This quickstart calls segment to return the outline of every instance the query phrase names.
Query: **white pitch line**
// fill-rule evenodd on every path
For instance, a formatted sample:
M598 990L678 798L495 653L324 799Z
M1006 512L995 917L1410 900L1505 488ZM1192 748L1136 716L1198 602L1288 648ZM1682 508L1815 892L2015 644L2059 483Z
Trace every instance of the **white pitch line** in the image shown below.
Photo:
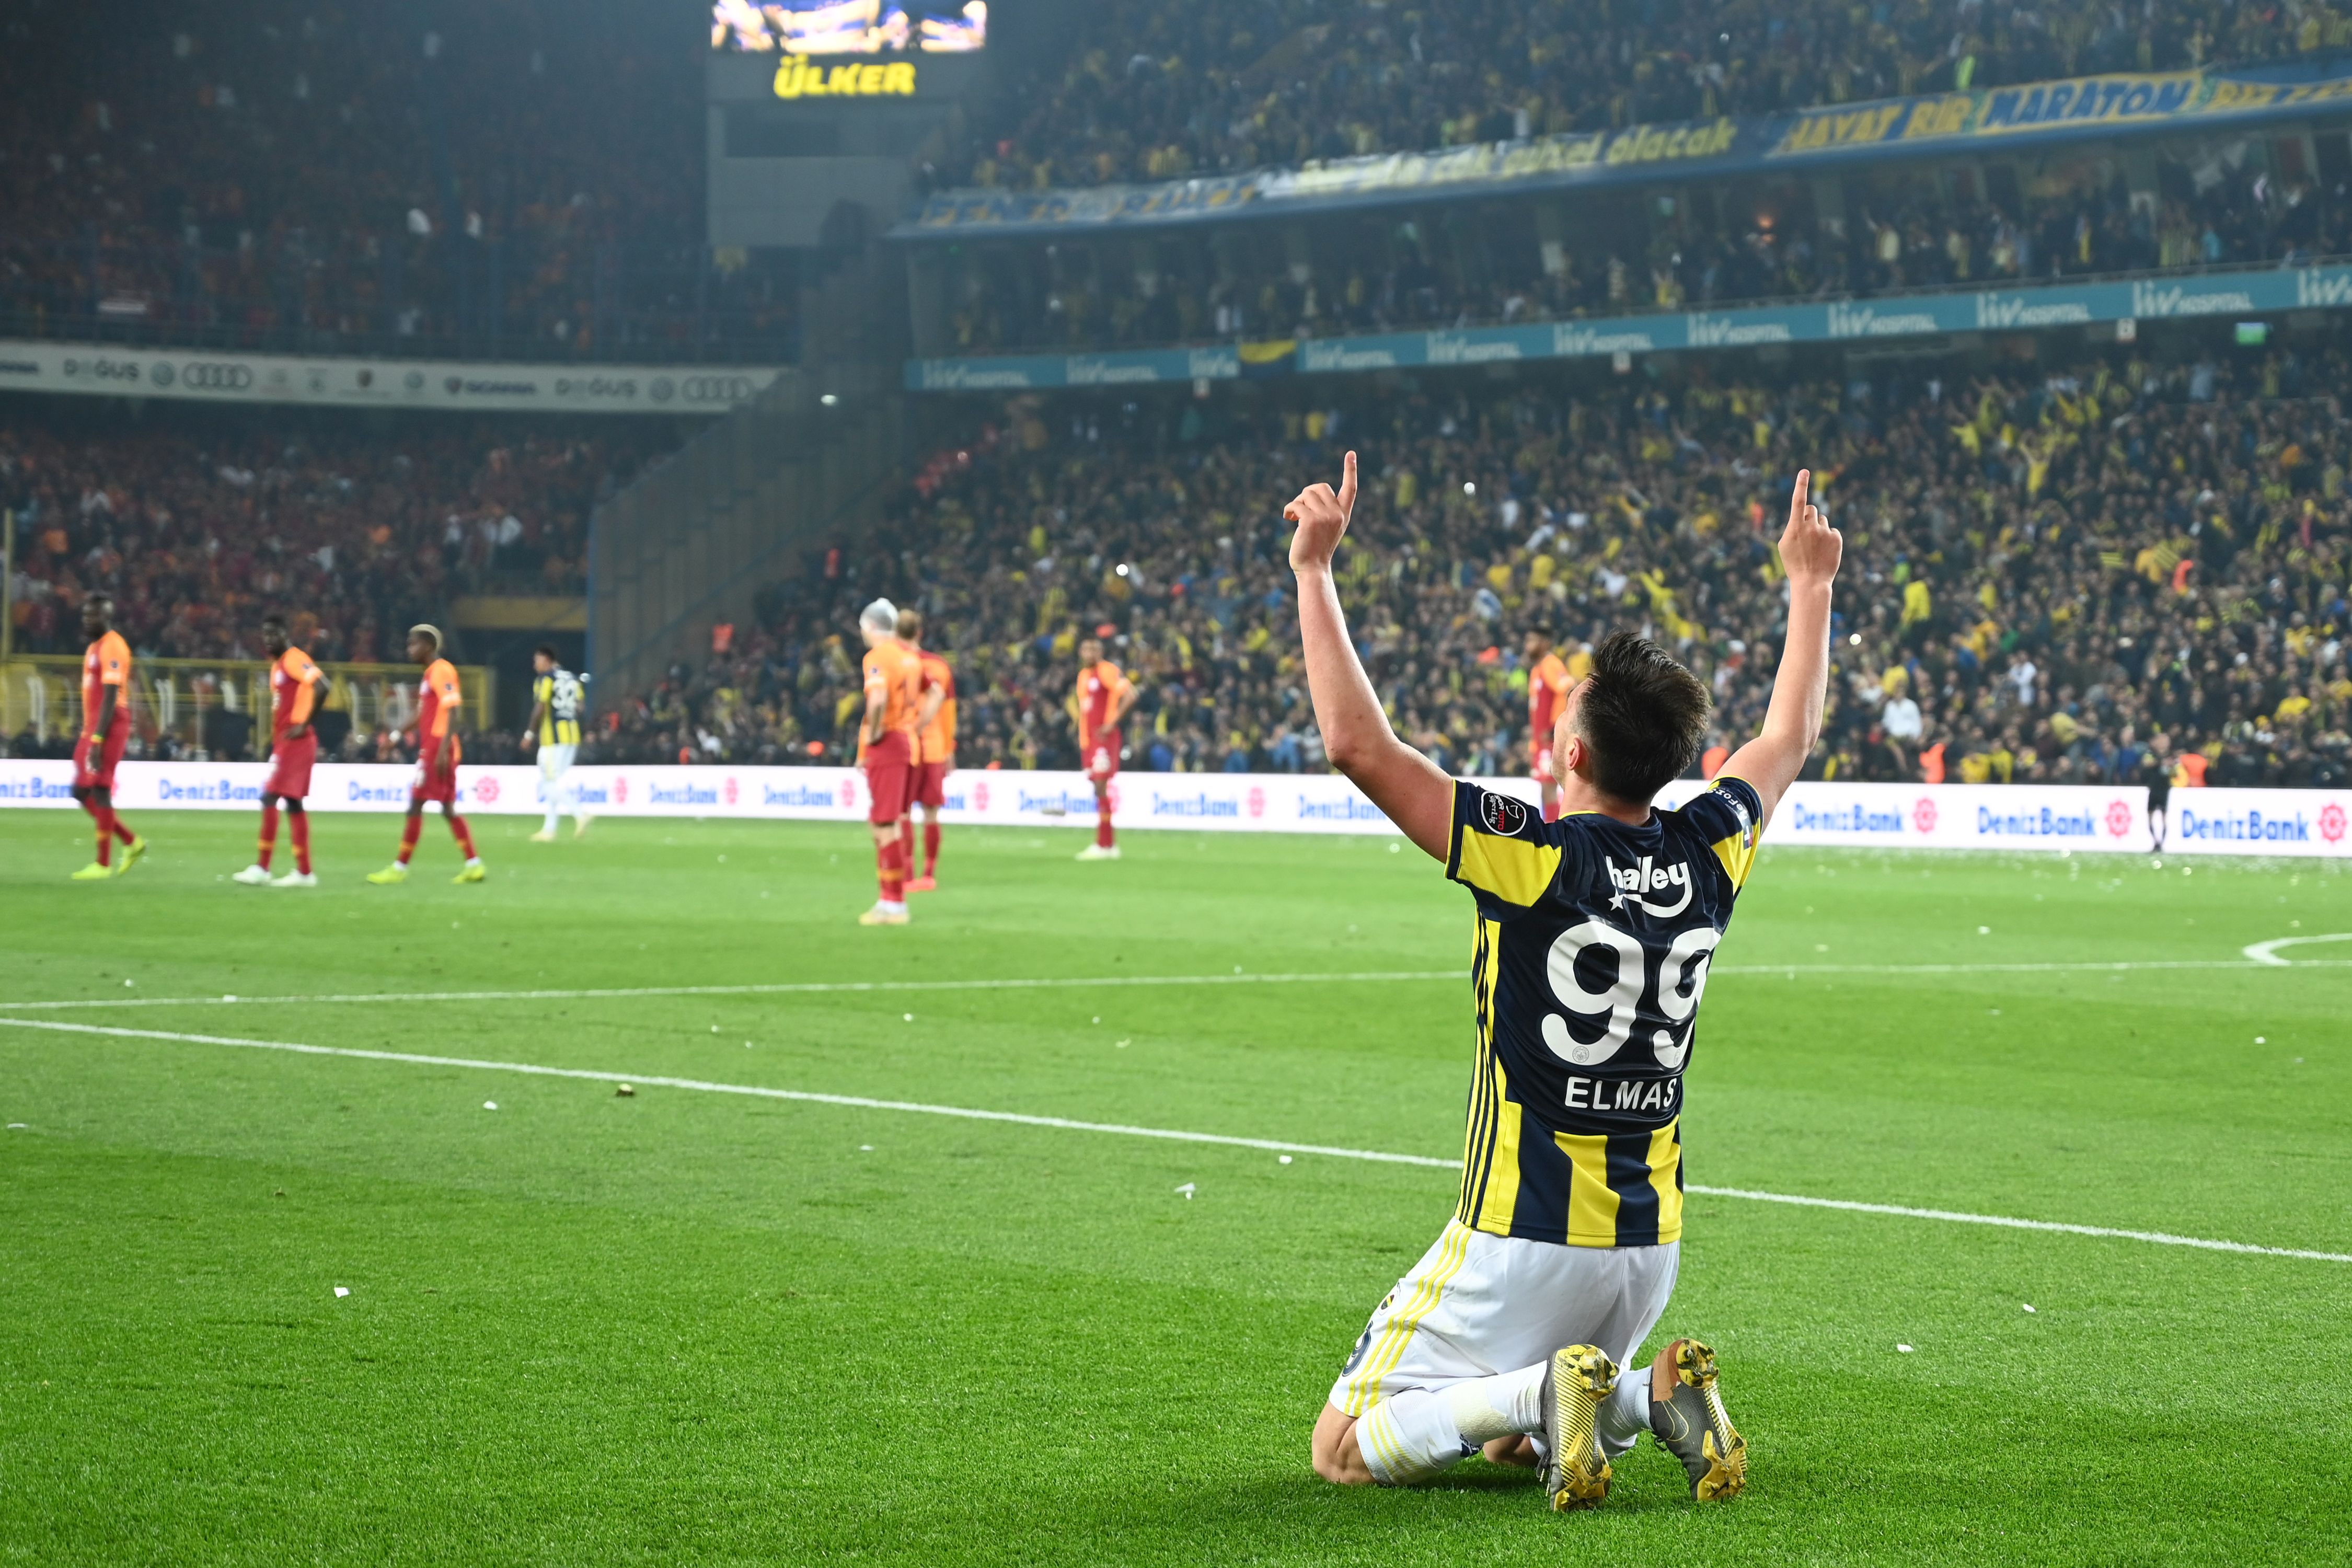
M2286 947L2315 943L2352 941L2352 933L2328 933L2305 936L2287 936L2249 945L2242 950L2244 958L2251 962L2273 967L2298 967L2295 962L2278 955L2278 950ZM2305 961L2334 963L2343 961Z
M522 1063L70 1023L54 1020L0 1017L0 1027L260 1049L296 1054L637 1085L935 1116L1455 1171L1460 1160L976 1109L660 1076L646 1076ZM2352 1254L2279 1247L2154 1232L1692 1184L1685 1190L1698 1194L1856 1213L2134 1241L2225 1252L2352 1264Z
M0 1011L40 1011L190 1006L595 1000L668 997L900 993L1465 981L1465 971L1428 970L1212 975L1104 976L682 985L607 988L98 998L0 1002ZM1745 964L1711 966L1709 978L1833 975L1915 976L2278 968L2306 970L2352 968L2352 960L2240 959L1896 964Z

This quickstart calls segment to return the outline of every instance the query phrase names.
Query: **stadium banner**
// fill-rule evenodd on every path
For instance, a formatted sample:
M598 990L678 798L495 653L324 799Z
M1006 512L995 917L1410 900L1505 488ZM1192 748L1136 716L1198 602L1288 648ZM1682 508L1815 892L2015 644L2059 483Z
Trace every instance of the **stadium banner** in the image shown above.
M2283 311L2352 309L2352 266L2244 269L2123 281L2036 284L1842 300L1354 337L1233 344L1208 348L907 362L905 384L913 391L1017 390L1234 379L1245 374L1356 373L1764 345L1885 339L1984 331L2025 331L2126 321L2246 317Z
M2147 853L2153 848L2145 788L2128 786L1910 784L1799 783L1781 804L1767 836L1776 845L1906 848ZM564 775L559 805L597 816L759 818L863 823L872 798L857 769L719 766L585 765ZM1335 775L1125 773L1113 781L1114 822L1118 827L1393 835L1396 829L1348 780ZM2352 857L2352 791L2177 789L2169 799L2166 854ZM1091 786L1081 773L962 770L948 777L940 817L949 824L1091 827L1095 810ZM253 810L268 771L262 763L124 762L119 770L115 803L127 813L161 809ZM320 764L314 771L310 805L318 811L403 812L415 770L405 764ZM543 783L534 765L461 767L459 809L470 813L537 815L544 810ZM0 760L0 806L74 809L69 761ZM1479 779L1486 787L1536 801L1532 780ZM1659 797L1670 808L1707 786L1679 780Z
M224 351L152 350L36 341L0 340L0 391L147 397L211 402L413 409L635 415L722 414L756 398L782 374L777 367L601 365L427 361L250 354Z
M1091 188L960 189L935 194L890 237L915 240L1188 223L1409 201L1784 170L1864 160L2016 151L2083 138L2227 129L2341 114L2352 107L2352 54L2329 58L2188 72L2114 74L1832 106L1771 116L1658 124L1307 163L1299 167Z

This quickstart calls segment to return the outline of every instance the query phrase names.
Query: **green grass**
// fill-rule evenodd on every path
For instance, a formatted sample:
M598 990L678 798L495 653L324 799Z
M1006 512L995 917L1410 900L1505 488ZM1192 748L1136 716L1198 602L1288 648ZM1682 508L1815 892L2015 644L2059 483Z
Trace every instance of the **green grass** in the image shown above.
M732 1096L175 1041L1 1028L0 1159L0 1563L1733 1563L2344 1562L2352 1266L1694 1196L1679 1291L1660 1331L1712 1335L1755 1460L1750 1491L1728 1509L1696 1510L1667 1457L1644 1445L1597 1514L1551 1517L1526 1477L1472 1461L1425 1491L1339 1490L1311 1477L1306 1435L1369 1309L1443 1225L1454 1185L1445 1171ZM1820 965L2223 959L2265 938L2352 931L2352 877L2305 867L1768 852L1709 985L1685 1123L1691 1182L2352 1252L2352 969L1832 974ZM609 821L582 845L529 846L525 819L478 818L492 880L464 888L436 825L405 888L364 886L397 833L392 817L320 817L320 890L272 893L225 881L250 855L245 816L149 814L150 860L112 883L65 882L89 854L78 814L0 812L0 1001L978 978L1423 971L1467 963L1467 897L1385 840L1130 834L1120 865L1073 865L1076 832L960 831L910 929L859 930L870 865L856 827ZM1444 1156L1458 1150L1469 1041L1465 984L1364 980L1306 984L520 1001L194 1004L46 1015L76 1023L678 1077Z

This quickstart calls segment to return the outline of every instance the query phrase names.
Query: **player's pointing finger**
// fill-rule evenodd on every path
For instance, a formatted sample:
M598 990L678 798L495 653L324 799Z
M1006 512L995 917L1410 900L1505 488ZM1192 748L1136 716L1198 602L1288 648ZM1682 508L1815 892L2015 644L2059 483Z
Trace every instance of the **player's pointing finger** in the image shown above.
M1809 469L1800 469L1795 479L1792 495L1790 521L1792 526L1804 520L1808 511L1811 474Z
M1352 449L1345 454L1343 468L1343 478L1336 498L1343 514L1351 514L1358 492L1358 456Z

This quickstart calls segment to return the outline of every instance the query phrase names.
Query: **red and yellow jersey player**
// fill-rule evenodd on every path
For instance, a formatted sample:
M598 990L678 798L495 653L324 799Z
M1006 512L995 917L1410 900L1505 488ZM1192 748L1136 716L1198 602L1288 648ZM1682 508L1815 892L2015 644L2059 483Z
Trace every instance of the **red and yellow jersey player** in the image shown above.
M487 875L466 823L457 810L458 796L457 772L463 752L454 721L463 700L457 668L443 656L444 637L436 626L421 623L409 630L408 657L424 668L419 688L416 740L418 758L400 847L394 863L366 878L372 884L387 885L404 882L421 832L422 815L427 803L438 803L466 861L453 882L481 882Z
M1095 794L1097 820L1095 842L1078 854L1080 861L1118 858L1112 822L1111 784L1119 768L1122 748L1121 723L1137 700L1138 690L1115 663L1108 661L1100 637L1087 637L1078 646L1079 663L1071 702L1078 731L1080 759Z
M132 656L125 640L110 625L115 607L111 597L102 593L88 595L82 605L83 630L89 642L83 663L81 733L73 755L75 772L71 793L95 823L96 849L93 863L72 874L72 880L97 880L124 873L143 856L148 845L121 822L111 805L117 769L131 732L131 684ZM111 850L118 837L125 847L120 865L112 862Z
M945 804L944 783L954 765L956 711L953 670L942 656L922 648L923 616L912 607L898 610L896 635L899 644L918 659L919 689L914 764L908 801L899 822L900 852L909 871L914 864L913 809L919 806L923 814L923 858L921 874L905 883L908 892L934 890L940 844L940 811Z
M274 611L262 620L263 644L272 657L270 772L263 788L257 860L232 879L240 884L285 888L315 887L305 803L320 745L311 720L317 702L324 696L326 678L304 649L292 646L286 616ZM296 869L274 879L269 869L282 801L296 859Z

